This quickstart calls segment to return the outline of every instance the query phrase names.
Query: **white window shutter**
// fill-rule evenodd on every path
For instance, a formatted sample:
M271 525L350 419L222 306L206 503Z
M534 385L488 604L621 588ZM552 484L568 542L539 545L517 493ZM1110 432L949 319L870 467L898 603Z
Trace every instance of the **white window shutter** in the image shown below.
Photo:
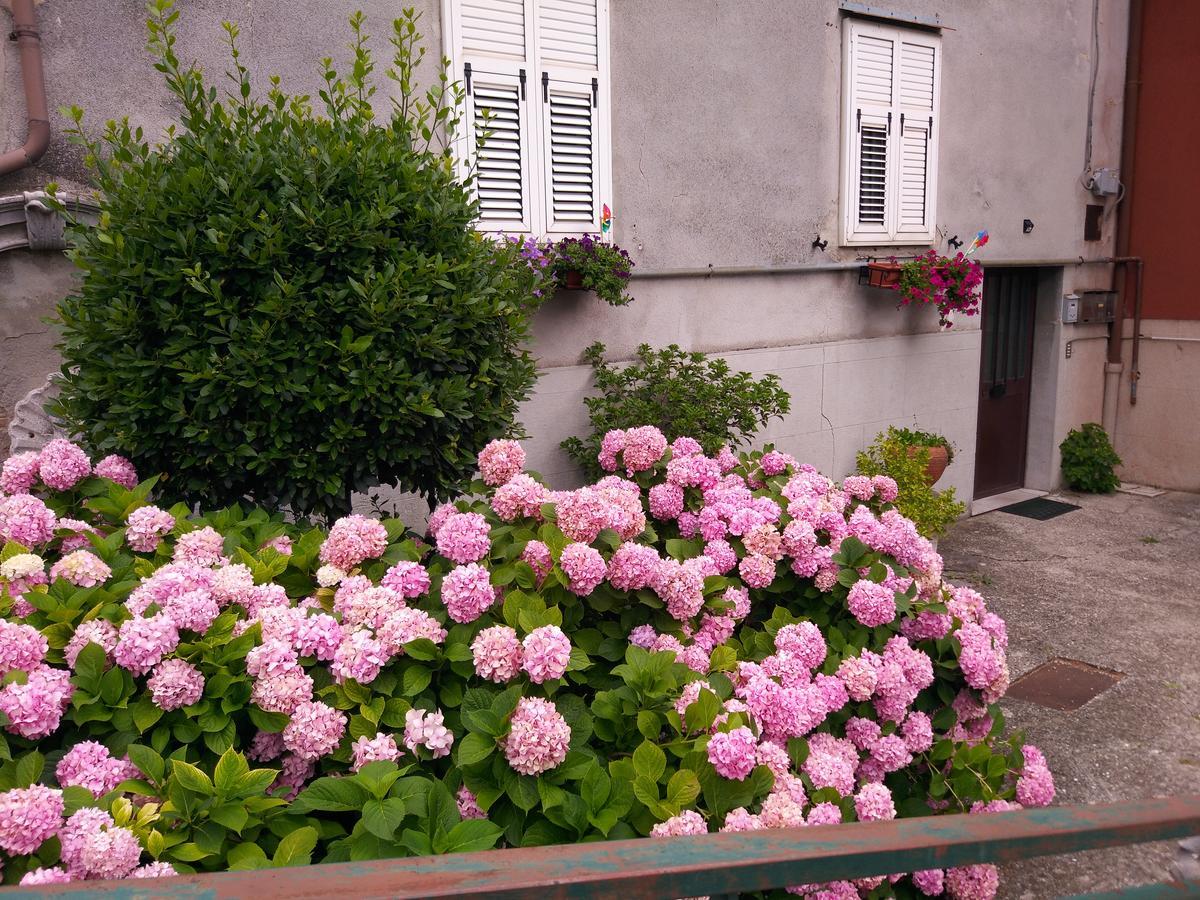
M479 221L481 230L516 233L527 233L533 230L532 180L530 176L531 138L532 131L527 100L522 97L523 88L519 75L481 71L473 67L468 105L467 135L474 161L474 186L479 205ZM523 90L528 98L528 85Z
M534 0L536 28L535 49L539 73L541 137L545 234L552 238L600 231L601 207L609 176L607 97L607 2L603 0Z
M934 235L936 184L936 127L940 61L940 38L933 34L852 19L846 22L844 55L842 193L844 244L874 245L930 242Z
M546 234L552 236L598 232L600 215L598 111L591 84L548 78L545 87L542 122L544 139L545 172Z
M480 230L520 232L553 238L599 231L601 210L611 192L611 171L608 66L608 0L442 0L448 26L446 44L457 76L467 89L466 138L459 154L473 159L480 207ZM490 135L475 159L475 138L484 128L484 109L491 109Z
M900 126L898 137L898 186L896 230L897 237L932 240L934 236L936 185L936 144L934 140L940 63L936 39L925 39L923 35L915 35L900 42L897 94Z

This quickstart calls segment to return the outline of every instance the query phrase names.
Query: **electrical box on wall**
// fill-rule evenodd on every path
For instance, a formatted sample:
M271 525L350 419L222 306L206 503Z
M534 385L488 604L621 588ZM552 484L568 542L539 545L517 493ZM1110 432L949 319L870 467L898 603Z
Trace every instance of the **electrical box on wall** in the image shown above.
M1068 294L1063 297L1061 319L1064 324L1073 324L1078 322L1079 314L1079 297L1075 294Z
M1110 323L1114 321L1118 293L1110 291L1100 291L1084 291L1080 293L1078 323Z

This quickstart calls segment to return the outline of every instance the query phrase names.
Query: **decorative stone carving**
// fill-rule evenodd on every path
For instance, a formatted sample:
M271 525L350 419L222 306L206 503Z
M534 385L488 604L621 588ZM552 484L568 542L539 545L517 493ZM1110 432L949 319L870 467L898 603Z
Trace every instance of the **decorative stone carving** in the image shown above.
M39 449L53 439L66 436L45 411L45 403L58 395L58 387L52 374L44 384L30 392L16 404L13 416L8 427L10 454L15 455L19 453Z

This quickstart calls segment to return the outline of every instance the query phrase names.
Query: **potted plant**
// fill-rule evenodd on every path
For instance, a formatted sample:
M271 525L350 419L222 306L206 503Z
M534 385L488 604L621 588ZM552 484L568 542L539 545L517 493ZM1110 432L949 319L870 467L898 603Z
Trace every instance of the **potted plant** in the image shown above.
M580 238L564 238L552 245L553 273L560 288L592 291L601 299L613 306L625 305L633 299L628 292L628 283L633 265L628 253L616 245L605 242L596 236L586 234Z
M983 271L979 263L960 252L952 258L940 255L937 251L931 250L899 265L898 280L891 286L901 294L900 305L931 304L936 306L939 312L939 325L951 328L950 312L959 312L967 316L978 315Z
M867 284L872 287L887 288L894 288L899 282L902 265L893 258L886 261L869 261L866 267L867 273Z
M940 434L914 429L890 427L886 433L886 439L893 441L904 447L908 456L918 457L928 453L924 472L929 486L936 484L954 458L954 448L950 441Z
M939 435L907 429L889 428L886 432L880 433L871 445L857 455L857 473L870 476L887 475L897 482L898 493L894 503L901 514L912 520L921 534L935 541L965 510L965 504L956 499L954 487L939 491L933 490L933 484L944 469L945 463L934 475L931 464L935 456L949 458L953 451L948 441Z

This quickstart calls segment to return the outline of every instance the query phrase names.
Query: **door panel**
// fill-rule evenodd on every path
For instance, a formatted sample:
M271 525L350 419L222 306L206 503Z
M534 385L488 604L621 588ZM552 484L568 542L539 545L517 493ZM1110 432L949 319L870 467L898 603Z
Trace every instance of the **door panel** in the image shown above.
M998 269L986 270L983 288L981 364L974 497L978 498L1024 487L1037 281L1037 269Z

